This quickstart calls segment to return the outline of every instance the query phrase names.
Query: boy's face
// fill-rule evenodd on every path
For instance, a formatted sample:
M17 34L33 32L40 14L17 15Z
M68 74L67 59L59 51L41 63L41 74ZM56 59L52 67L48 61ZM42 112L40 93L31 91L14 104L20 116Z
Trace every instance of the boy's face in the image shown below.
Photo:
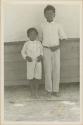
M45 17L48 22L52 22L54 20L55 14L53 11L54 10L47 10L44 15L45 15Z
M29 39L32 41L36 40L37 36L37 34L34 30L30 32L29 35Z

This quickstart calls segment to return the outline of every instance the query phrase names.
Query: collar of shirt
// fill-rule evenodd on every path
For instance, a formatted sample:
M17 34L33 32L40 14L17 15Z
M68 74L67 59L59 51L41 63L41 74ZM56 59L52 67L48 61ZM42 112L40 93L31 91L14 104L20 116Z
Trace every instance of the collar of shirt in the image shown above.
M31 41L33 40L30 40L26 41L32 44L34 44L38 41L37 40Z
M45 24L51 25L55 23L56 22L55 18L52 22L47 22L49 21L45 20Z

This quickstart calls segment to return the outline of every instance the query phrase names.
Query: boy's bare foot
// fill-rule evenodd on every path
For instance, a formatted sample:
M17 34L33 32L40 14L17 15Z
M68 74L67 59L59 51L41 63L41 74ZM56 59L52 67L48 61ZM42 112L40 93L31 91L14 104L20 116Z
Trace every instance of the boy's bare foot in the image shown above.
M49 98L52 94L52 92L47 92L46 90L46 94Z
M39 99L39 96L37 95L35 95L35 99Z
M40 96L36 93L32 94L31 93L31 98L34 99L38 99L39 97Z
M53 92L52 95L58 97L60 96L60 93L58 92Z

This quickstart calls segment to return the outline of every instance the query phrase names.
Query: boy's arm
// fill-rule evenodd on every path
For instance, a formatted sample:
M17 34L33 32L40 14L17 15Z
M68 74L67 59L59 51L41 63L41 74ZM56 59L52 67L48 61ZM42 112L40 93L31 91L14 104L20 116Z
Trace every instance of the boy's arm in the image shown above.
M26 56L26 60L29 62L32 62L32 58L28 56Z
M39 37L39 41L41 41L42 43L43 39L43 25L41 23L39 27L40 27Z
M40 55L43 56L43 47L41 42L40 45Z
M60 45L55 46L51 47L50 46L51 51L54 51L60 48Z
M43 56L43 47L41 43L40 44L40 56L37 57L37 61L41 61Z
M26 43L25 43L21 51L22 56L25 60L27 55L26 50Z
M67 37L62 27L60 26L62 25L58 25L58 29L59 37L62 41L63 40L67 39Z
M27 47L26 48L27 44L28 43L25 43L22 49L21 53L23 58L29 61L30 62L32 62L32 58L28 56L26 51Z

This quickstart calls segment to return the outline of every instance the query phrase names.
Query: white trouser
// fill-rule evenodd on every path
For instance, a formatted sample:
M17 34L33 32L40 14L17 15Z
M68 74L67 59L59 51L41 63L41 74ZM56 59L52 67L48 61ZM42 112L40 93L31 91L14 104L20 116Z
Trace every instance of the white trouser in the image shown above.
M49 92L58 92L59 90L60 76L60 49L57 49L57 50L53 52L48 48L44 48L44 56L43 54L44 59L43 57L44 65L45 79L45 89Z

